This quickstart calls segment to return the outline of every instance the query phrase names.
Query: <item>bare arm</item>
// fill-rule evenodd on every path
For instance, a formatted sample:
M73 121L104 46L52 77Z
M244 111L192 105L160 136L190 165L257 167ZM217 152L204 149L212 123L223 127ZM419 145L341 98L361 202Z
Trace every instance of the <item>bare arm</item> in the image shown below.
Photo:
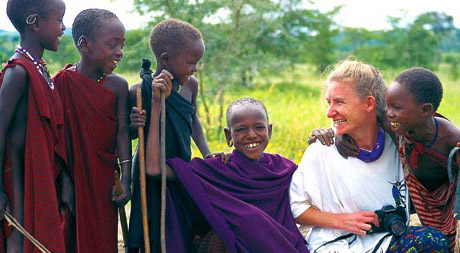
M361 235L365 235L367 230L371 230L371 222L378 226L378 221L375 212L371 211L363 211L354 213L350 213L340 214L320 211L316 207L312 206L295 219L298 224L304 225L337 229Z
M117 117L118 121L117 136L117 151L120 162L122 176L121 180L122 194L113 197L117 204L123 206L130 198L131 194L130 190L131 178L131 159L131 142L129 136L129 120L128 97L128 86L127 81L120 77L116 77L115 83L116 87L117 95Z
M160 156L160 149L159 126L160 106L161 100L160 91L166 92L165 97L169 96L171 91L172 83L171 84L172 75L164 69L163 72L154 79L152 86L153 93L151 105L151 110L149 132L147 139L146 158L146 172L148 176L155 177L161 177ZM174 179L175 175L172 169L167 165L166 166L167 179Z
M199 119L196 113L195 113L193 121L193 129L192 138L195 143L200 151L203 157L205 157L211 153L209 148ZM198 82L195 78L191 78L189 82L192 91L192 95L191 102L196 109L197 107Z
M20 66L16 66L6 70L2 86L0 90L0 174L0 210L5 210L9 204L4 189L4 168L6 153L6 145L7 135L12 123L14 116L17 111L21 97L25 95L28 89L28 75L24 68ZM23 173L23 168L12 168L12 180L14 196L13 200L14 208L13 216L23 225L24 184ZM22 236L17 231L13 231L13 233L9 239L10 244L8 245L9 249L15 248L22 249Z

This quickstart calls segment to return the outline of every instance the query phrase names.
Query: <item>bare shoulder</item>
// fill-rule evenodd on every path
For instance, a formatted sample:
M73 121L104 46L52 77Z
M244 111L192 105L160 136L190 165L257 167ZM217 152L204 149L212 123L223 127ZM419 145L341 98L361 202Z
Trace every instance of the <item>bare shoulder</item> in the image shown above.
M119 75L117 74L113 73L108 75L107 75L104 85L111 89L113 91L118 94L124 94L126 95L128 91L128 83L126 79Z
M19 64L14 66L6 68L4 74L2 87L7 88L11 86L16 90L21 91L21 90L25 90L28 86L29 80L28 74L25 68Z
M198 92L198 80L193 76L191 76L189 80L187 82L185 86L189 88L193 95L196 95Z
M440 141L442 141L447 149L451 149L456 146L457 143L460 142L460 129L457 127L451 122L445 119L441 118L436 118L438 122L439 126L440 134Z

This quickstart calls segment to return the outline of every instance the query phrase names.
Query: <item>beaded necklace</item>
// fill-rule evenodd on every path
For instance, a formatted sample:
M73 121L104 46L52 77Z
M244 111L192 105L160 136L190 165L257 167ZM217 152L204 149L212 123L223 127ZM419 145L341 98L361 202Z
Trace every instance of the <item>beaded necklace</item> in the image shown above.
M106 73L104 73L95 81L99 84L101 84L105 81L106 77ZM79 63L77 63L73 66L75 66L75 72L77 72L78 74L77 65Z
M27 49L20 47L19 47L14 51L20 54L27 59L33 62L39 72L45 79L48 85L51 89L54 89L54 84L51 79L51 77L46 67L46 63L44 59L41 59L37 61Z

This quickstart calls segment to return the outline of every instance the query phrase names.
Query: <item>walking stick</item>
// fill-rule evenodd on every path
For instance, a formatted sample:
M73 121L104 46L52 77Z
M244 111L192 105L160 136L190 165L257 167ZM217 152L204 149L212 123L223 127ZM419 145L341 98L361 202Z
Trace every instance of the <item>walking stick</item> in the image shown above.
M146 253L150 253L149 235L148 226L147 212L146 189L146 180L145 159L144 136L144 131L143 127L138 127L138 134L139 156L140 178L141 199L142 217L144 236L144 248ZM137 100L137 106L142 112L142 101L141 86L139 85L136 90Z
M119 209L120 222L122 230L122 234L124 243L124 247L128 246L127 245L128 235L128 227L126 214L124 206L121 206L117 209ZM122 192L121 183L120 184L119 174L117 170L115 170L115 194L118 196L123 193Z
M14 227L16 229L26 238L35 246L41 251L39 252L47 253L51 253L50 251L35 238L23 228L20 224L12 215L5 211L3 212L5 217L5 218L9 225Z
M160 163L162 176L161 181L161 228L160 226L161 232L161 247L162 253L166 253L165 230L165 220L166 198L166 181L165 148L165 117L166 113L165 104L165 92L161 91L161 113L160 124L161 128L160 143Z

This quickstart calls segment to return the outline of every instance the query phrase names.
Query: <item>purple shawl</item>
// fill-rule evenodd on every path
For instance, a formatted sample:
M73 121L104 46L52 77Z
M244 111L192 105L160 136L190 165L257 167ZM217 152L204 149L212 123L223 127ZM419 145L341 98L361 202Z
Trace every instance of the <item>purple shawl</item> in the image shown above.
M289 188L292 176L297 167L293 162L278 155L264 153L260 161L251 161L235 150L231 155L230 163L226 164L222 163L219 158L214 158L205 160L197 158L188 163L178 158L168 160L168 164L173 168L177 177L198 207L212 228L223 242L229 252L308 252L305 241L297 227L290 208L289 199Z

